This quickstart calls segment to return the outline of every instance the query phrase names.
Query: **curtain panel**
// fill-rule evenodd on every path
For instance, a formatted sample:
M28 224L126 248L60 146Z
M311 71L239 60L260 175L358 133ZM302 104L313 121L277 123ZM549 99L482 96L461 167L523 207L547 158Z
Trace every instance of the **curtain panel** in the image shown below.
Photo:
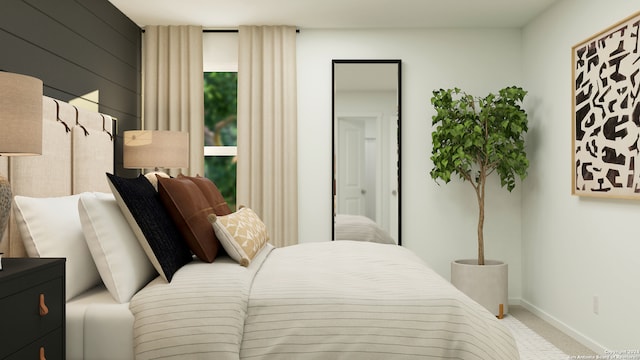
M166 172L175 176L180 172L187 175L204 175L204 108L202 34L202 26L146 26L143 39L143 130L167 130L189 132L189 169L170 169Z
M296 68L296 28L292 26L240 26L239 31L238 99L238 152L237 175L237 203L252 208L266 224L270 237L270 242L275 246L280 247L298 243L298 192L297 169L297 101Z

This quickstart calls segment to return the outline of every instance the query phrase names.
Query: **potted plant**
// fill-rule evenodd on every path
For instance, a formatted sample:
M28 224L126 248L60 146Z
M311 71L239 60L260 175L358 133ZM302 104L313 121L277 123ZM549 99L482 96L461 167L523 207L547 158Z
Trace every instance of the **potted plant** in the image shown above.
M433 165L430 175L437 182L441 180L448 184L454 174L473 187L478 205L477 246L477 259L469 260L459 260L452 262L452 283L472 298L500 317L507 307L507 265L499 261L485 260L483 231L485 216L485 190L487 178L494 172L500 176L501 185L511 192L516 184L516 178L525 179L529 163L525 151L524 136L528 129L527 115L521 105L527 92L519 87L511 86L499 90L498 94L489 93L486 97L475 97L464 92L457 88L434 90L431 102L436 111L432 118L432 124L436 126L432 133L433 148L431 158ZM499 311L502 303L504 311Z

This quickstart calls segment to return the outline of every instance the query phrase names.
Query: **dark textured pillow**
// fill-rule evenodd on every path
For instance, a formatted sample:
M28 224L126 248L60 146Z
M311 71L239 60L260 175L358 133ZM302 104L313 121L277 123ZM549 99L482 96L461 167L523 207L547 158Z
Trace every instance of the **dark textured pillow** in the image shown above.
M214 209L214 213L219 216L230 215L232 212L224 198L215 184L209 179L205 177L198 176L194 177L179 175L179 178L185 178L190 180L196 184L201 191L205 197L209 205Z
M170 282L174 274L178 269L192 260L191 252L161 201L159 196L149 181L142 174L137 178L129 179L107 174L110 186L119 206L145 252L157 271L166 281Z
M165 178L158 176L157 179L158 189L158 193L162 202L180 231L190 249L197 257L206 262L213 262L218 252L220 245L216 237L212 227L207 219L207 215L215 213L207 201L202 192L196 184L186 177L176 178Z

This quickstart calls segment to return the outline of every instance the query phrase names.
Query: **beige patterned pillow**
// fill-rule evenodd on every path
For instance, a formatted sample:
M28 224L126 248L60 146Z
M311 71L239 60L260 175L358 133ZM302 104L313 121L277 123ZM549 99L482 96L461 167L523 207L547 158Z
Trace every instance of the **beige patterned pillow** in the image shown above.
M243 266L248 266L257 253L265 246L269 239L265 225L252 209L244 207L234 213L223 216L218 216L211 214L207 217L212 224L214 231L224 248L231 258Z

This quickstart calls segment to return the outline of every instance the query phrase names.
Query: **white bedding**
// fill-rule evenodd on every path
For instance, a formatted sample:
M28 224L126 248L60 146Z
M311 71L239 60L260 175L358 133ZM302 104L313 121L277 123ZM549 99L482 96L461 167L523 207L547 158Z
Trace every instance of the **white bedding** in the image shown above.
M239 359L239 345L242 340L244 323L249 295L253 279L261 264L273 248L268 244L246 268L227 257L222 257L211 263L206 263L196 260L184 266L174 274L170 284L158 277L133 297L130 303L130 309L135 318L134 327L134 343L136 359L172 358L177 359L203 359L210 358L218 360Z
M99 285L66 302L66 360L134 360L133 347L133 328L134 318L129 309L129 303L117 303L104 286Z
M246 268L225 259L220 259L211 264L195 262L180 269L170 284L155 280L133 297L130 308L135 318L134 337L136 359L163 358L187 359L194 358L239 359L471 359L518 359L518 352L511 334L493 315L461 293L427 266L406 248L357 241L338 241L305 244L275 249L268 248Z

